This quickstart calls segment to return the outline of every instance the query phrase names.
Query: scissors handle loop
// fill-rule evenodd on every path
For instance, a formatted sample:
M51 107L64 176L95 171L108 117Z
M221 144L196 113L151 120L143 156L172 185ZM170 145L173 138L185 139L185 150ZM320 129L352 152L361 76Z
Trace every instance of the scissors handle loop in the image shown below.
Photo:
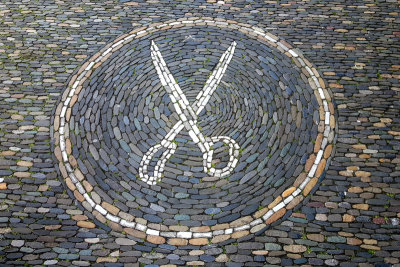
M210 148L207 153L202 155L207 155L207 158L203 160L204 171L211 176L220 177L224 177L232 173L238 162L239 156L239 151L240 147L235 140L227 136L218 136L209 138L208 145ZM213 146L218 142L223 142L224 144L229 146L229 159L227 165L221 169L217 169L213 167L213 159L214 151Z

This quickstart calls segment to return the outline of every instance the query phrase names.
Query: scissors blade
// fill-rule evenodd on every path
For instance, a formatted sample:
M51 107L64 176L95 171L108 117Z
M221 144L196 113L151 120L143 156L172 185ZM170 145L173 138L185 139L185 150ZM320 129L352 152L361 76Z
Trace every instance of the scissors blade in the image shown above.
M173 76L169 70L156 44L152 40L151 49L151 55L160 80L162 84L165 88L170 96L171 100L172 101L177 112L180 113L181 109L186 110L193 116L191 117L197 118L195 113L189 103L189 102L180 87L175 80Z
M221 57L217 65L214 69L211 75L208 79L203 89L199 93L196 98L196 100L193 105L193 108L198 116L202 110L209 100L211 96L217 88L230 62L233 56L235 48L237 43L234 40L228 49L227 49Z

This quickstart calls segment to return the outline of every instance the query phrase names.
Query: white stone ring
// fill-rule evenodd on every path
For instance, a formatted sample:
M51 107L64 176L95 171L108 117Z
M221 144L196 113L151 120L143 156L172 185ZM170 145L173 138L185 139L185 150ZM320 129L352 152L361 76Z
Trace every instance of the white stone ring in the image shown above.
M163 173L164 167L169 158L175 153L177 146L173 141L179 132L184 128L187 130L194 143L196 143L203 154L203 160L204 172L212 176L221 177L225 177L231 173L238 163L239 151L239 145L231 138L227 136L205 137L200 131L197 125L197 118L213 94L221 80L233 55L236 45L236 41L232 43L222 56L210 77L208 79L203 89L199 92L193 105L191 106L188 100L170 72L156 44L152 40L151 49L151 56L161 82L169 95L180 120L178 121L160 143L151 147L142 158L139 168L139 175L142 180L150 185L153 185L160 181ZM229 146L229 161L225 167L221 169L214 168L212 164L213 156L213 147L216 142L222 142ZM148 167L154 156L158 152L163 149L164 151L158 160L154 168L153 175L149 175Z

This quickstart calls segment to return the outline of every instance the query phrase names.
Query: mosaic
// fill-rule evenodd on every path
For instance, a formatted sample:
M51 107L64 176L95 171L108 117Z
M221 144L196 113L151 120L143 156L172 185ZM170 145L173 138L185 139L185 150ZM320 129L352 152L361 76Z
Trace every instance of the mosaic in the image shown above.
M173 127L163 140L158 144L150 148L143 157L139 171L140 178L150 184L155 184L161 176L166 162L176 150L177 146L173 141L177 134L185 127L193 142L197 144L203 154L203 161L204 171L211 176L223 177L229 175L237 165L239 153L239 147L233 139L227 136L214 137L208 140L202 135L197 125L197 117L202 111L214 92L217 88L226 69L232 57L236 43L234 42L224 54L212 74L207 81L204 88L198 93L194 107L189 106L189 102L169 71L161 55L157 46L152 41L152 58L162 84L167 90L170 98L180 119ZM217 170L212 167L212 160L214 143L222 139L224 143L229 144L229 152L230 156L229 163L221 170ZM157 163L152 178L145 173L152 158L161 147L167 149Z
M330 95L320 74L302 54L288 43L261 29L232 21L197 18L192 20L169 21L134 30L109 44L87 61L72 77L55 112L54 121L55 154L66 185L83 208L93 214L100 222L119 226L127 233L155 244L196 245L222 242L264 232L267 226L290 214L316 186L317 182L323 179L332 154L336 125L334 108Z

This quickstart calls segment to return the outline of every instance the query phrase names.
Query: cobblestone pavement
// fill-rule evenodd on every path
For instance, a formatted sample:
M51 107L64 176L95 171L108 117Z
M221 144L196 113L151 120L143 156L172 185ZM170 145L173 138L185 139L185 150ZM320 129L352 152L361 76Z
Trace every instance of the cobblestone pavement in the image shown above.
M136 1L0 1L0 265L119 266L400 266L400 103L399 4L396 0L380 1Z

